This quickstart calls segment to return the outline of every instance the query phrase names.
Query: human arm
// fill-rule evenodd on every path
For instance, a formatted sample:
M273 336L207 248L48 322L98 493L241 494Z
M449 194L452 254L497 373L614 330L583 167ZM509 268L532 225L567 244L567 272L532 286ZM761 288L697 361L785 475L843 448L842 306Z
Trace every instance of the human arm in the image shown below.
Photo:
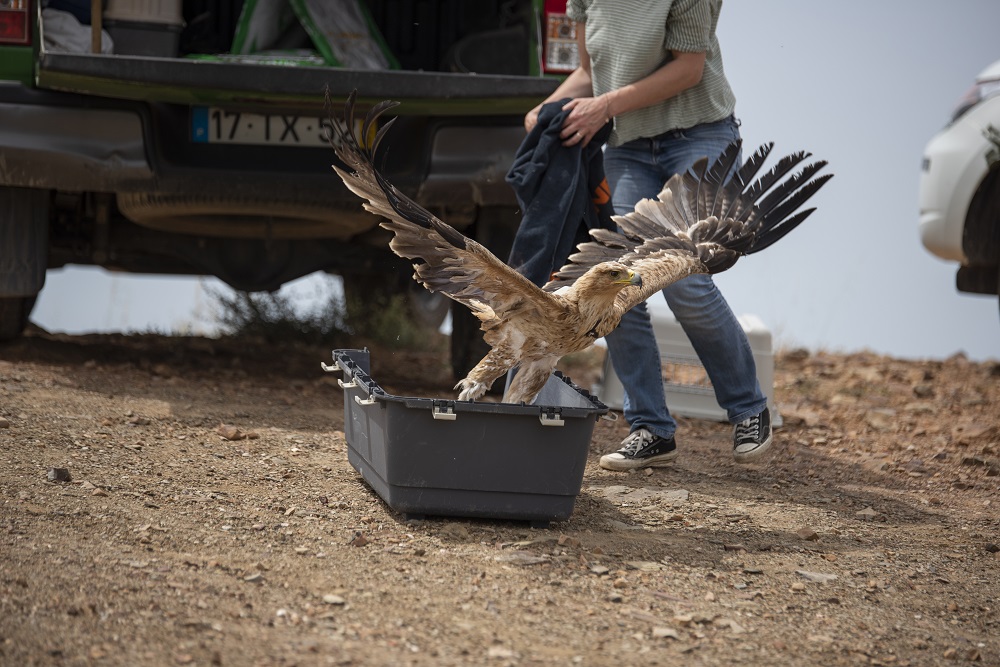
M623 113L647 107L675 96L699 83L702 77L706 54L702 52L671 51L673 57L670 61L640 80L595 97L575 97L566 106L570 113L564 123L561 135L566 145L571 146L579 142L586 145L594 135L610 118ZM584 59L585 48L581 46L581 64ZM589 75L589 55L587 61L587 70Z

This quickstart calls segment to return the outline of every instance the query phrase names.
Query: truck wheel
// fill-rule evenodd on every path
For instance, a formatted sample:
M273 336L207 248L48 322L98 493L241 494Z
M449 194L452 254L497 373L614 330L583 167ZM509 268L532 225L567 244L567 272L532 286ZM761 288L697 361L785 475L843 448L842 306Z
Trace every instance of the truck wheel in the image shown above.
M51 193L46 190L28 188L0 187L0 340L10 340L19 336L24 330L38 294L44 285L48 258L48 232L51 203Z
M36 297L9 297L0 299L0 341L8 341L19 337L27 325L28 319L36 301Z

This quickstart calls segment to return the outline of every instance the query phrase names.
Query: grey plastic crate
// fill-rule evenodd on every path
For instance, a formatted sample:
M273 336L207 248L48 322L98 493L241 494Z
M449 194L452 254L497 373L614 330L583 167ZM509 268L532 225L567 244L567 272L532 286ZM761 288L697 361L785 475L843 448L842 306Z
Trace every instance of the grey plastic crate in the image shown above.
M471 402L445 399L404 397L387 394L370 375L370 357L367 350L334 350L334 365L325 368L344 372L340 382L344 390L344 419L349 462L390 507L412 519L430 515L526 520L537 526L569 518L581 486L591 438L597 419L609 411L606 406L557 372L548 381L533 405Z

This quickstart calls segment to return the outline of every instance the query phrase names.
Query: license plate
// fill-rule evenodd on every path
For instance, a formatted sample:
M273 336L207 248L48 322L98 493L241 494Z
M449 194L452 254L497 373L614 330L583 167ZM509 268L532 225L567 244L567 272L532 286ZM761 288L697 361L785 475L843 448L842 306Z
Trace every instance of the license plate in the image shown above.
M192 141L198 143L218 143L287 146L316 147L328 147L332 120L328 118L279 114L259 114L228 110L216 107L193 107L192 112Z

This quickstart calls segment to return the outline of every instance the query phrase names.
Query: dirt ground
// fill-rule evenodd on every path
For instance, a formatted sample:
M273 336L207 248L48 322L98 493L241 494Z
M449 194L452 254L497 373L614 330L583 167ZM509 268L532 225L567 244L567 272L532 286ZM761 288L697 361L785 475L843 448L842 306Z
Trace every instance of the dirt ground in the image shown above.
M626 435L624 420L596 422L581 493L569 519L539 530L524 522L439 518L410 522L383 503L348 463L341 388L319 368L331 350L148 335L60 336L37 331L0 349L0 664L5 665L933 665L968 663L1000 666L1000 365L961 358L913 363L868 354L780 353L776 362L776 396L784 421L771 457L758 465L738 466L732 460L728 425L682 419L679 460L670 468L614 474L596 463ZM418 352L373 350L373 377L395 395L453 397L443 344ZM599 353L574 359L567 373L586 388L597 373ZM68 471L69 481L49 481L59 468Z

